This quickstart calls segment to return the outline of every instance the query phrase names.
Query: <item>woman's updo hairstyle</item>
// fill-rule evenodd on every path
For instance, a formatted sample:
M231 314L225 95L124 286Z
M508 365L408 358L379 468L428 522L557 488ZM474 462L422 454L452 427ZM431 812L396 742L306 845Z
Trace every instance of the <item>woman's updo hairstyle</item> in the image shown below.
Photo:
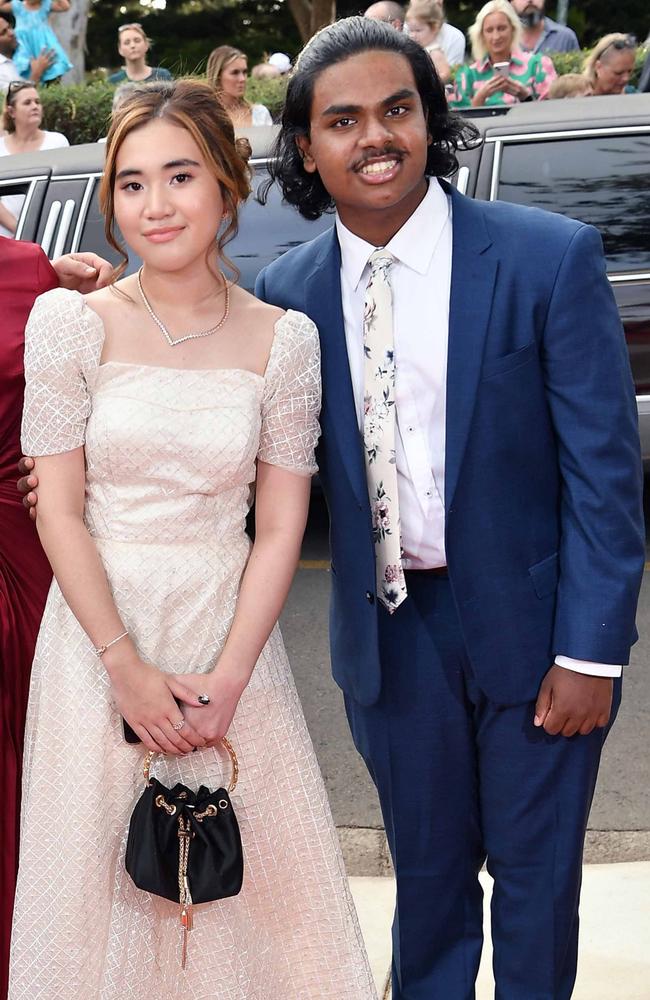
M160 119L185 130L192 136L221 189L227 223L219 233L216 245L220 259L225 260L224 247L236 235L238 228L238 208L250 193L250 175L246 157L237 149L232 121L209 84L191 79L172 82L159 81L142 85L125 99L113 116L106 143L106 160L99 193L100 208L104 216L104 225L107 242L124 258L114 272L113 281L117 280L124 271L129 258L115 236L114 195L117 156L123 142L131 133L155 120Z

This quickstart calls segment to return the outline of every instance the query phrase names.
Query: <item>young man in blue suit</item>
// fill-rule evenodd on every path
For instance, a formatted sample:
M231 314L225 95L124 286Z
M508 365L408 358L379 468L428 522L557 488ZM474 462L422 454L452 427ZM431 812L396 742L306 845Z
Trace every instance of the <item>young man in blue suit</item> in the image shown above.
M476 875L485 859L495 880L492 923L497 1000L567 1000L572 994L577 959L578 903L583 842L602 746L619 705L621 668L636 637L634 618L644 559L640 461L634 396L623 334L606 277L600 238L592 228L562 217L505 204L472 202L438 179L452 173L464 123L448 115L445 97L425 52L385 24L352 17L323 30L306 46L289 83L276 172L286 198L310 219L335 205L338 214L333 229L278 259L260 275L257 293L269 302L307 312L321 331L323 394L319 467L331 518L332 579L331 650L334 675L343 690L353 736L377 786L397 879L393 974L393 1000L468 1000L473 997L482 941L481 889ZM381 482L375 481L384 427L390 429ZM397 543L397 564L382 546ZM382 363L374 363L380 329Z

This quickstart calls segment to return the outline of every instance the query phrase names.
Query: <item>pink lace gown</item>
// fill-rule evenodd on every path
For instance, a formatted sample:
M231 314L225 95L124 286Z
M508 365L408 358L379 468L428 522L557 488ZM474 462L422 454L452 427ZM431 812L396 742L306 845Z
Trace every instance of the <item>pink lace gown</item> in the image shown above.
M240 779L234 798L245 851L245 881L239 897L196 907L187 970L181 972L178 906L135 889L124 869L125 837L133 804L142 787L142 748L125 744L104 669L54 582L48 598L33 666L25 750L22 842L12 947L10 1000L353 1000L373 1000L375 994L322 780L277 627L273 630L240 703L229 735L240 757ZM116 604L143 657L167 671L208 671L214 666L229 630L250 545L244 529L257 458L308 477L313 471L320 396L318 338L312 322L294 311L279 319L265 377L235 369L189 371L112 362L99 365L103 339L102 322L77 293L57 289L39 298L26 332L26 393L23 432L23 451L37 456L64 452L85 444L87 467L86 522L101 555ZM155 772L166 783L221 785L226 777L228 761L211 749L181 759L163 758Z

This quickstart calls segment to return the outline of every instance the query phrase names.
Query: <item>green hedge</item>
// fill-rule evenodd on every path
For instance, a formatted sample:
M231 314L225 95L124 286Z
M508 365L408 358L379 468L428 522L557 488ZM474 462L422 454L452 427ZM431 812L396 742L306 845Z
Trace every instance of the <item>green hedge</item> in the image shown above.
M104 81L94 79L83 85L55 85L41 89L41 97L44 109L44 129L62 132L72 144L95 141L106 134L110 117L112 97L115 88ZM253 103L261 103L268 107L274 120L278 120L281 113L286 87L286 78L269 80L248 80L247 97ZM588 51L579 51L552 55L553 62L559 75L581 71ZM640 48L637 53L635 71L631 82L636 85L647 52Z
M93 82L88 84L70 85L54 85L41 89L40 94L44 111L43 127L48 130L62 132L72 145L95 141L106 135L110 118L113 93L115 88L105 82Z
M40 94L44 111L43 127L48 130L62 132L72 145L95 141L107 133L110 116L114 86L103 81L93 80L87 84L71 85L56 84L41 89ZM274 119L278 118L281 112L286 88L286 79L281 78L272 80L248 80L247 97L253 103L261 103L268 107Z

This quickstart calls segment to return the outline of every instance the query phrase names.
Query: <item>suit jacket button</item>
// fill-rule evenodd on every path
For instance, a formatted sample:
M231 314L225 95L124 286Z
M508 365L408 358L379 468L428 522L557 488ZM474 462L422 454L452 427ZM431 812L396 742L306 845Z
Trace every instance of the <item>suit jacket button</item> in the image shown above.
M374 604L375 599L375 595L372 592L368 591L366 593L366 598L370 604Z

